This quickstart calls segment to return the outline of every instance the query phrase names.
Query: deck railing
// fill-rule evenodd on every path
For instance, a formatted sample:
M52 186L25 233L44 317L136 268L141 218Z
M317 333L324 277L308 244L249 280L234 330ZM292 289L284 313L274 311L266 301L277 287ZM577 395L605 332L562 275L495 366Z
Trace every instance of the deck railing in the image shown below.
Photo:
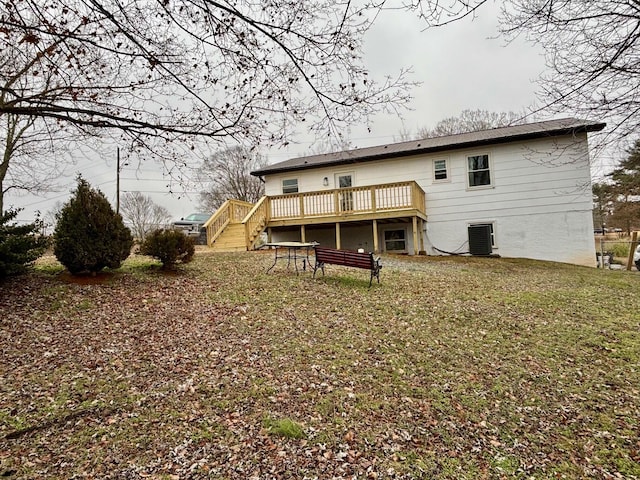
M214 214L204 225L207 231L207 241L208 245L212 245L213 243L229 223L241 223L247 214L252 209L253 204L247 202L236 200L226 200L218 209Z
M415 181L376 185L280 195L269 197L269 221L301 218L348 215L353 214L373 214L385 211L414 209L424 213L425 207L425 193Z

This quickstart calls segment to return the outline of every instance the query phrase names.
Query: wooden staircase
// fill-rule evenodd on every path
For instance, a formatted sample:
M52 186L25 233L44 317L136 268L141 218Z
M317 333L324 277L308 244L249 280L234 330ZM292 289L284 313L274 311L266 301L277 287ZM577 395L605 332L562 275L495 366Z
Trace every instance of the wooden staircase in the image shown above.
M246 251L247 249L245 235L245 226L241 223L235 223L233 224L228 224L213 243L210 246L214 252L223 252Z
M244 251L253 249L266 224L266 197L264 197L256 204L235 200L227 200L204 225L207 232L207 244L213 251L222 252Z

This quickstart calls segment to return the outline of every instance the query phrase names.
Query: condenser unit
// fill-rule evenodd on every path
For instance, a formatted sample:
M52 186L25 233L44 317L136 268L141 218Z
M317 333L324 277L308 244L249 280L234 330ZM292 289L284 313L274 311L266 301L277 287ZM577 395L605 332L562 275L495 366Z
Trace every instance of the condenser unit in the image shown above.
M478 256L488 256L492 254L491 225L472 225L468 226L468 236L469 250L470 254Z

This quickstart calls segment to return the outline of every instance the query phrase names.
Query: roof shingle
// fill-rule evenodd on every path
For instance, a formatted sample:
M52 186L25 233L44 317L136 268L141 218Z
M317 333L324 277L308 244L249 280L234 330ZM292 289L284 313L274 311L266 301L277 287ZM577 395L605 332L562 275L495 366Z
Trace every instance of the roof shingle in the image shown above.
M487 130L409 141L384 145L295 158L280 162L252 172L251 175L258 176L314 168L364 162L388 158L438 152L448 150L473 147L491 144L505 143L540 138L565 135L573 135L578 133L599 131L606 127L605 123L569 118L559 119L491 129Z

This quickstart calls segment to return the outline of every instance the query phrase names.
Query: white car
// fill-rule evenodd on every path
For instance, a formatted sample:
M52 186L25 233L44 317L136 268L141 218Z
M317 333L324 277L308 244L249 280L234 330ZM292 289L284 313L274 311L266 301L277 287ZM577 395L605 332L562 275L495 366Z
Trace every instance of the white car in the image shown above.
M633 259L637 269L640 271L640 245L638 245L635 250Z

